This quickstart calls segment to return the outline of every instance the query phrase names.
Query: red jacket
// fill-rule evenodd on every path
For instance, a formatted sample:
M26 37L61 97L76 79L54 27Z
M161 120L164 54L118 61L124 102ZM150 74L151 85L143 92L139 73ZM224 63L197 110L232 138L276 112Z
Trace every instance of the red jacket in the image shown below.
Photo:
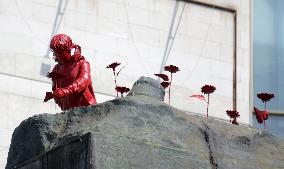
M96 101L93 89L92 84L90 73L90 64L83 58L85 57L80 57L80 58L67 64L57 64L53 69L52 73L57 74L57 76L52 78L53 85L52 87L53 93L56 89L61 88L63 89L65 96L60 98L55 99L55 101L62 110L66 110L75 107L85 106L92 105L96 104Z

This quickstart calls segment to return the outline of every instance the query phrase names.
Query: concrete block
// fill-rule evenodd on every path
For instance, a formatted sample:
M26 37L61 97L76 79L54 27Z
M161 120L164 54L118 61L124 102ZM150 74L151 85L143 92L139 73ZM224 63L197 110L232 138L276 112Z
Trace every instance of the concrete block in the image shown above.
M190 89L195 92L200 93L201 93L201 87L206 84L210 84L215 85L213 84L212 83L212 79L211 79L212 77L207 74L197 73L199 72L193 71L195 72L191 72L191 73L188 77L187 79L189 80L185 81L184 85L185 87Z
M31 45L32 41L30 37L26 35L22 35L14 33L7 32L5 33L1 33L1 38L6 40L1 40L0 43L0 49L2 50L17 51L21 51L23 53L30 53L31 51Z
M9 110L9 102L8 97L9 99L9 94L5 92L2 92L1 90L0 95L0 104L1 102L0 113L1 117L0 122L0 132L3 133L1 132L6 132L6 131L8 128L8 122L12 120L10 119L8 119L8 114L10 113ZM1 138L3 138L2 136Z
M20 78L10 76L6 75L0 75L1 79L1 82L3 79L3 83L1 83L1 91L4 92L21 95L24 96L28 97L31 96L31 82L28 80L27 80Z
M250 15L250 1L252 0L240 0L240 13L241 13L248 16Z
M211 0L213 1L209 0L203 0L206 2L210 2L220 6L229 8L234 9L239 9L240 5L240 1L242 0L236 0L232 1L228 0Z
M11 141L13 130L14 129L1 128L0 131L1 142L0 145L0 152L2 152L3 151L7 153L8 153L7 151ZM0 158L3 155L4 155L6 156L0 159L5 159L6 162L6 158L4 158L8 156L6 154L2 154L0 153Z
M212 18L210 22L211 23L214 25L221 26L221 27L225 27L233 29L234 19L234 14L229 12L216 10L212 9L213 10L212 12L212 16L211 16Z
M97 5L95 9L96 10L98 11L98 16L101 17L111 18L112 19L117 20L119 19L118 4L116 3L114 3L110 1L104 1L100 0L96 5Z
M233 63L229 63L217 61L212 61L211 74L212 75L217 77L220 78L233 81Z
M40 0L32 0L33 5L34 4L38 4L42 5L49 6L57 7L59 3L57 0L44 1ZM68 4L71 3L70 1Z
M9 97L6 99L9 99L9 112L7 115L9 119L14 119L9 121L8 122L7 127L8 129L12 129L16 127L25 119L29 117L30 103L30 99L26 97L21 96L12 94L9 94Z
M193 20L204 23L210 23L212 16L213 10L209 8L207 8L193 4L189 3L187 3L185 8L184 15L184 20Z
M229 45L233 45L234 41L233 40L233 29L231 29L223 27L212 25L211 25L209 29L208 40L221 43L225 43Z
M32 57L28 55L21 53L17 53L15 56L16 63L15 61L16 67L16 75L19 76L28 77L32 77L33 72L35 71L33 65L34 67L35 63Z
M71 9L65 11L63 19L61 25L61 27L67 27L75 29L82 31L82 33L85 31L96 32L96 29L98 25L93 23L95 20L96 22L97 16L89 13L76 11L77 10L71 10Z
M153 46L159 46L160 44L160 39L159 30L153 29L147 27L134 25L131 25L131 29L134 41L134 42L138 43L142 43Z
M111 37L116 38L129 39L129 27L126 23L119 21L106 18L100 18L102 17L98 18L96 24L95 22L97 29L97 33L105 35ZM89 24L88 22L87 24Z
M158 3L154 1L154 3L156 3L155 7L155 11L159 13L161 13L165 15L166 15L170 16L167 18L171 18L174 8L175 1L167 0L163 0L165 1L159 1Z
M186 75L193 73L190 71L193 71L196 64L197 64L199 57L200 56L193 55L186 52L172 51L168 59L168 61L166 65L168 65L172 64L178 66L180 69L181 70L176 77L177 78L185 79L188 76ZM177 82L178 82L176 78L175 80ZM181 83L180 85L182 85Z
M195 72L204 74L211 75L211 72L213 64L213 60L212 60L208 58L201 57L198 62L198 66L197 64L195 71L194 69Z
M247 123L246 124L250 123L249 119L250 120L248 116L250 115L248 114L252 112L247 111L249 110L249 105L248 101L238 100L237 110L240 112L240 117L239 121L243 123Z
M180 25L180 33L184 34L191 37L201 39L206 39L208 33L209 25L210 24L200 22L198 21L190 20L186 21L186 19L184 23L183 21Z
M220 55L218 59L221 61L231 63L233 63L234 53L234 47L231 45L224 44L220 44ZM239 54L240 55L242 54L237 52L237 60L238 58L239 56L240 58ZM237 64L240 64L239 60L237 62Z
M249 33L248 32L244 32L243 31L239 32L240 34L240 47L244 48L245 49L249 49L250 43Z
M100 7L99 4L103 1L99 0L94 1L92 0L82 0L84 1L70 2L73 3L75 5L75 9L78 11L97 15L98 13L98 11Z
M55 104L54 100L51 100L47 102L43 103L43 99L45 98L31 98L30 101L30 107L29 116L37 115L38 114L46 113L50 112L52 114L56 113L61 112L61 109Z
M202 56L208 57L213 59L215 60L220 58L221 49L220 48L221 44L219 43L207 41L204 45L203 48L201 55Z
M117 53L118 55L123 56L129 58L137 58L137 56L139 53L138 44L133 42L133 41L129 39L130 40L120 39L119 37L117 44L118 42ZM119 57L117 56L116 56L117 58Z
M40 100L44 99L45 95L45 92L50 91L51 91L52 87L51 83L44 83L36 81L31 81L30 85L31 85L32 90L31 91L31 95L33 98L42 99Z
M0 33L3 34L1 33L5 34L6 32L19 34L20 35L26 35L31 36L32 32L31 34L30 27L29 29L27 22L26 24L25 18L20 17L11 15L0 14L0 23L6 23L2 25L0 29Z
M18 11L21 10L21 6L27 6L31 4L30 2L27 2L26 5L25 4L24 2L16 1L11 2L9 1L0 1L0 8L1 14L2 14L10 16L19 16L17 17L21 16L21 13Z
M229 80L213 77L211 80L212 85L216 86L216 91L213 95L215 94L218 95L225 97L229 100L227 101L233 101L233 82ZM223 107L227 107L229 105L223 104L222 108ZM218 100L219 98L220 97L216 98ZM219 111L215 111L213 112L217 112Z
M0 65L1 69L1 73L14 74L15 74L16 70L14 53L12 51L2 50L1 49L0 56L0 61L1 59Z
M240 31L249 32L250 22L250 17L247 15L246 15L239 13L237 16L237 30Z
M144 58L143 59L147 61L150 61L157 64L161 64L162 58L164 54L164 50L166 50L162 47L157 47L149 46L148 51L149 49L148 54L148 56ZM170 55L171 57L173 53L171 53ZM171 52L173 52L172 50Z
M10 145L8 145L4 147L0 147L0 151L1 149L0 154L0 167L4 169L6 165L7 161L8 151L9 153L9 147L8 146Z
M144 75L147 74L147 76L151 76L152 74L157 73L159 72L160 64L156 64L148 61L144 61L138 57L139 61L138 63L136 59L129 59L128 62L127 66L124 68L123 73L127 72L127 76L128 75L136 77L139 77L144 74ZM134 70L136 71L133 71Z
M57 4L55 4L56 6L52 5L48 5L39 3L32 3L31 7L32 9L32 15L31 19L35 21L38 21L47 23L52 24L54 23L57 12L57 8Z
M149 20L151 16L152 13L150 11L137 8L136 8L129 6L126 5L126 9L125 9L128 15L128 19L129 19L128 21L132 24L134 24L142 26L149 26ZM137 19L138 18L140 19Z
M39 37L35 38L34 36L32 39L31 49L32 47L30 55L35 57L39 57L42 58L46 57L47 53L47 52L49 49L49 39L48 41L44 41L44 39L42 39ZM50 50L49 56L52 56L52 52Z
M158 3L154 1L156 0L150 0L146 1L142 0L130 0L126 1L127 5L132 6L130 7L135 7L141 9L143 9L149 11L155 11L155 9L157 4Z
M177 35L179 36L176 36L172 49L180 52L188 52L193 54L200 55L201 53L202 48L204 43L204 41L199 39L187 37L188 36Z
M250 53L250 50L248 49L244 49L244 55L243 53L244 60L244 64L246 67L250 67L251 63L250 65L250 58L252 57Z
M82 35L86 41L81 45L92 50L96 50L106 52L117 53L117 40L114 38L110 36L107 36L100 34L87 33Z

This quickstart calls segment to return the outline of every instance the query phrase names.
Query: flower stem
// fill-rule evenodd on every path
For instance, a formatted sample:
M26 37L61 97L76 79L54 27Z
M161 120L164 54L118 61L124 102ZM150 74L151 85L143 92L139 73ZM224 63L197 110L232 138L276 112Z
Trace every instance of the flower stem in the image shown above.
M208 115L209 103L209 93L208 95L207 107L207 111L206 116L208 119Z
M267 127L265 121L267 121L263 119L264 125L265 130ZM265 106L265 111L267 111L267 107L266 102L264 102Z
M169 87L169 106L170 104L170 85Z
M266 129L267 128L266 125L265 120L263 120L264 124L264 128Z
M113 70L114 77L115 89L117 87L117 83L115 70L114 72ZM116 93L118 99L118 91L116 89Z
M170 104L170 93L171 95L170 91L172 90L170 90L172 82L172 74L171 72L171 77L169 87L169 106Z

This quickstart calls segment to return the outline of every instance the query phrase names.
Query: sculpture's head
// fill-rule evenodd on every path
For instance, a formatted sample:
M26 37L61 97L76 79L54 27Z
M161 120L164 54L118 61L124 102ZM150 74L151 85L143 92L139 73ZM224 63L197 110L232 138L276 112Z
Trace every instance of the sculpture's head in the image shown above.
M50 43L50 49L52 50L54 57L55 61L61 63L66 63L70 60L71 56L71 50L73 47L72 39L68 36L64 34L58 34L53 37Z

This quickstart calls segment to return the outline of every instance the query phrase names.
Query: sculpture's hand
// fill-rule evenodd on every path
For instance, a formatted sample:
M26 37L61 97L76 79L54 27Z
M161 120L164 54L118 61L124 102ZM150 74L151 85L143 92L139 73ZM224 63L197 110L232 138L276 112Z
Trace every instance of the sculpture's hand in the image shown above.
M54 92L53 93L54 98L61 98L65 96L64 90L61 88L59 88Z
M53 93L51 92L46 92L46 95L44 99L44 102L46 102L51 99L54 98Z

